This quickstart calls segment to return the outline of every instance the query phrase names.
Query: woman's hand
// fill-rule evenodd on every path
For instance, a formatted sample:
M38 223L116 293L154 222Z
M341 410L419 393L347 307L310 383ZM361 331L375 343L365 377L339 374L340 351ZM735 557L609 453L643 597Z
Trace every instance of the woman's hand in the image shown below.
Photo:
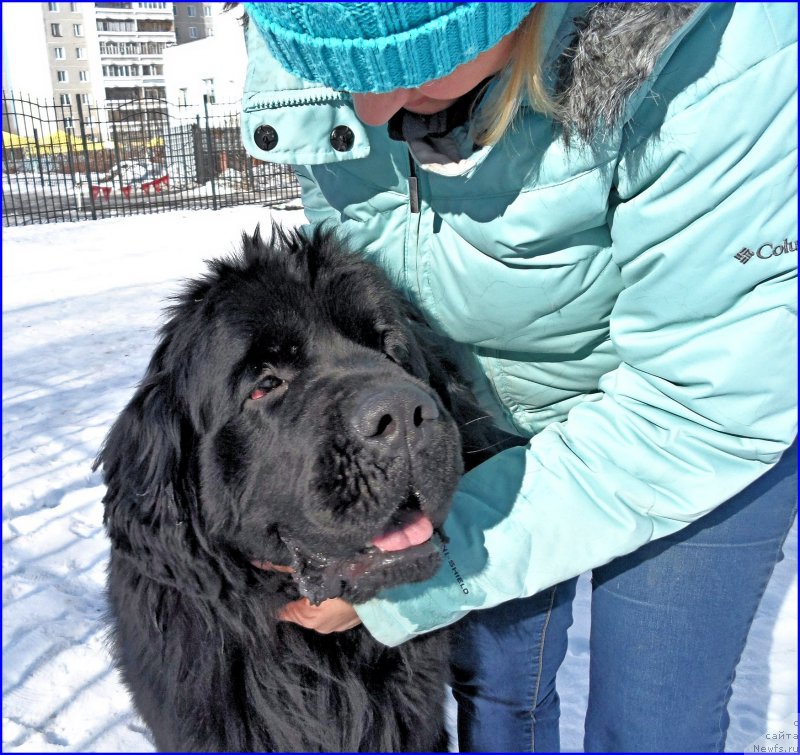
M345 631L362 623L352 605L339 598L335 598L323 601L319 606L314 606L305 598L301 598L287 604L279 613L278 618L284 621L288 621L323 634ZM252 564L261 569L289 573L293 572L292 567L273 563L269 561L251 560Z
M361 622L353 606L340 598L334 598L323 601L319 606L313 606L305 597L286 604L279 614L281 620L288 621L323 634L345 631L359 625Z

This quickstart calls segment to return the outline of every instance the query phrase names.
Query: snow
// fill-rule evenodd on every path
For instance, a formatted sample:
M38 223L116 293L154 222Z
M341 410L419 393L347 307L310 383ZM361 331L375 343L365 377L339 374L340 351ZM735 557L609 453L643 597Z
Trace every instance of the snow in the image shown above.
M90 465L108 428L133 391L153 349L162 306L183 279L202 272L205 259L233 252L241 231L274 221L295 226L303 220L301 212L245 206L217 211L186 211L75 223L4 228L3 315L3 750L7 752L147 752L154 748L110 660L105 640L103 588L108 547L102 528L102 482ZM797 531L794 527L760 609L735 681L728 748L739 752L754 742L769 745L765 732L797 732ZM580 751L588 685L589 582L580 580L568 655L558 679L562 703L562 744L565 750Z

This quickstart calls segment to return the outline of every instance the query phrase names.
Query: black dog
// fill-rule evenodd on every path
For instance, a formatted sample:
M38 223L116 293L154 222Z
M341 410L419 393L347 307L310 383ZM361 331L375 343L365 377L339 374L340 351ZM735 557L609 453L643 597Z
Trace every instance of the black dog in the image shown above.
M446 639L438 632L393 649L380 645L362 628L325 636L275 619L282 605L302 595L314 602L337 596L359 603L386 586L428 578L436 570L441 556L430 535L442 524L463 467L462 449L470 467L497 450L498 435L487 427L434 336L374 265L342 248L333 235L319 232L310 240L274 231L270 244L245 236L242 255L211 263L207 277L191 282L175 302L143 381L109 433L96 464L102 464L106 483L105 522L112 546L108 583L113 646L123 677L160 750L223 751L418 751L445 747L442 694L447 675ZM291 574L269 568L269 564L293 567Z

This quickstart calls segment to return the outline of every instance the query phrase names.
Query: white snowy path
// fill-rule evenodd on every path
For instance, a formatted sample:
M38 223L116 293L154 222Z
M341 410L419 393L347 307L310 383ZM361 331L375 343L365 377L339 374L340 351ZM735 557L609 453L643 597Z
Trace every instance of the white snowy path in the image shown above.
M103 586L108 548L102 529L102 483L90 465L109 426L131 394L146 365L166 298L179 287L180 280L203 271L203 260L233 251L240 232L272 219L293 225L302 221L301 213L249 206L218 211L179 212L90 222L3 229L3 752L134 752L154 749L107 657L101 617L104 609ZM766 595L738 673L732 702L729 750L740 751L769 730L778 731L797 718L797 534L795 528ZM588 646L588 580L581 580L568 656L559 677L564 750L580 750L587 688Z

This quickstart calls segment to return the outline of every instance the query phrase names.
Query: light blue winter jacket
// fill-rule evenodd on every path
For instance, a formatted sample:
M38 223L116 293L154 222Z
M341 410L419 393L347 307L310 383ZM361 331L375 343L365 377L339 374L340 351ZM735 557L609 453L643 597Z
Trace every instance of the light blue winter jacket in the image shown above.
M450 162L415 144L419 212L410 207L408 144L388 139L386 128L361 125L346 94L302 82L278 69L251 23L248 34L249 64L242 137L255 158L296 164L307 216L314 223L333 217L344 226L353 244L375 256L439 331L472 347L479 397L502 425L532 438L528 446L505 451L465 476L444 529L450 539L440 572L427 582L392 589L357 609L369 632L390 646L456 620L471 610L530 595L680 529L728 499L772 467L796 436L797 82L796 4L704 4L672 28L662 18L645 34L627 36L622 23L604 69L572 72L576 118L599 118L618 104L611 129L595 129L589 146L573 135L569 148L551 119L524 107L515 126L497 145L472 152L465 128L450 141L464 159ZM599 21L587 4L550 4L543 37L548 72L574 40L576 16L588 27ZM650 59L635 91L619 95L628 60ZM329 135L338 126L348 126L355 139L347 152L333 149ZM253 133L264 124L272 127L279 140L270 152L257 147Z

